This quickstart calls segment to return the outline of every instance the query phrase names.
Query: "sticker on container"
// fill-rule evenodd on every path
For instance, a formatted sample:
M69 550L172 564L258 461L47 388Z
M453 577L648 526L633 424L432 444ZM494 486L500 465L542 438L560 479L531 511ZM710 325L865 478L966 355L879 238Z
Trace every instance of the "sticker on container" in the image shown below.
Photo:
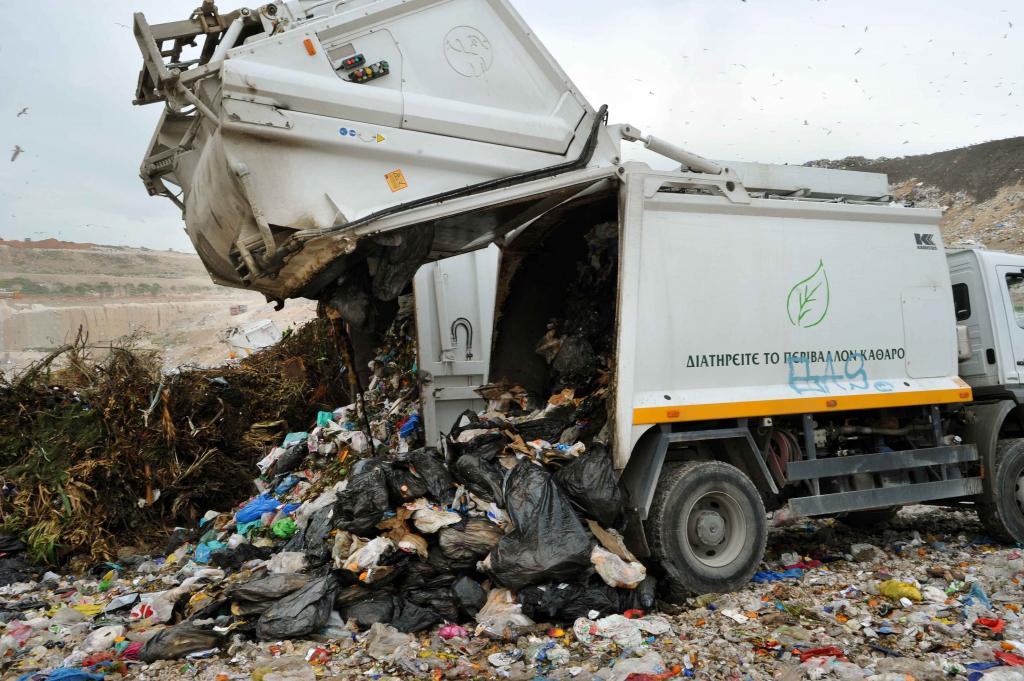
M392 192L397 192L406 188L409 186L407 181L402 171L399 169L385 175L388 184Z

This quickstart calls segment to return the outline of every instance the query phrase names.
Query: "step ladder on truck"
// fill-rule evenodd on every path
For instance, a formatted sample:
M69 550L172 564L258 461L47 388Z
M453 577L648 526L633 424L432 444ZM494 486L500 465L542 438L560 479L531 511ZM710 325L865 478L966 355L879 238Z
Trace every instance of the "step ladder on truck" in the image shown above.
M523 278L549 238L571 242L590 226L611 221L617 231L616 284L613 299L594 303L614 307L616 347L610 393L608 443L631 503L626 532L635 551L660 566L679 590L717 593L747 582L764 554L768 510L874 524L907 503L935 503L975 508L993 536L1024 542L1024 425L1020 366L1024 366L1023 257L973 250L945 254L937 211L894 205L884 176L824 169L710 161L627 125L609 125L607 108L593 108L506 0L282 0L225 14L207 0L187 20L152 26L138 13L133 28L145 62L134 101L164 107L141 170L147 189L176 203L197 251L216 283L261 292L274 301L307 296L369 339L423 265L496 245L501 254L495 293L477 294L473 342L455 317L434 314L437 363L471 362L449 376L452 397L484 379L538 386L546 380L519 338L543 335L545 306L566 293L555 277L538 298L537 282ZM636 143L680 165L664 172L622 157L625 148ZM494 322L489 361L481 361L480 328ZM199 40L198 56L185 54Z

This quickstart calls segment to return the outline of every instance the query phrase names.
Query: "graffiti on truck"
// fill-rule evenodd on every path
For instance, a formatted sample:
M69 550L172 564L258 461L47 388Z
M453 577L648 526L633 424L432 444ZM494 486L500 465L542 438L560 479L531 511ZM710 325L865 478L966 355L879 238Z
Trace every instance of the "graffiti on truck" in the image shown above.
M828 351L821 369L812 367L811 356L806 354L787 354L786 360L788 367L788 385L798 394L831 394L835 391L844 392L868 389L870 382L865 366L865 352L843 353L847 357L842 363L842 369L837 369L837 361L841 360Z

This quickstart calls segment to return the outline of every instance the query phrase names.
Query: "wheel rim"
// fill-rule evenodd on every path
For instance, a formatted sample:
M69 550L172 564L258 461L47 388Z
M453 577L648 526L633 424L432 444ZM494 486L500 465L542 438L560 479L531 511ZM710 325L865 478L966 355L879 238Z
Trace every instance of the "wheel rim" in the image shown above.
M1024 515L1024 467L1018 475L1015 482L1015 490L1014 497L1019 511Z
M722 568L736 559L743 550L748 532L747 523L738 501L726 492L717 490L705 493L690 504L685 513L680 531L682 545L687 552L700 563L710 568Z

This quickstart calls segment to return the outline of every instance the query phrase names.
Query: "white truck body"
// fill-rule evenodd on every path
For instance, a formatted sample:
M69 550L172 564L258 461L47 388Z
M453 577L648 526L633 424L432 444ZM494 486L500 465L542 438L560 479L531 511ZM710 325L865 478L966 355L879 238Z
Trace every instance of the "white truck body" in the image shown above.
M934 210L766 199L738 205L724 197L671 193L674 175L649 172L630 173L623 185L616 404L616 463L624 468L634 444L652 424L771 416L968 401L972 393L958 375L956 341L949 276L938 226L940 213Z

